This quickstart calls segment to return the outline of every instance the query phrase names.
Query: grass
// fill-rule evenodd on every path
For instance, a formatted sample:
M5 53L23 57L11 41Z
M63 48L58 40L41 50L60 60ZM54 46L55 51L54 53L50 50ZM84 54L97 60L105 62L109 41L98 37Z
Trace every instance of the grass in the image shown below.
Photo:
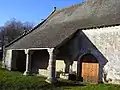
M22 73L18 72L12 72L1 69L0 70L0 90L38 90L39 88L43 88L45 86L49 86L44 80L46 79L42 77L27 76L23 76Z
M42 77L30 76L23 76L22 73L18 72L8 71L0 68L0 90L120 90L120 85L113 85L99 84L95 85L91 84L85 85L78 83L76 83L72 81L61 80L57 83L53 85L46 83L45 80L47 78Z

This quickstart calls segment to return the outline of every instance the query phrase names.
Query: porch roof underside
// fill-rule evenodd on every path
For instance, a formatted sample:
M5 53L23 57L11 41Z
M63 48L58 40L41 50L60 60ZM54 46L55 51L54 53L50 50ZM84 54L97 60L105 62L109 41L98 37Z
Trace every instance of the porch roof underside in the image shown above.
M88 0L87 2L80 4L79 4L66 8L56 11L41 25L30 33L24 36L13 43L6 47L6 49L21 49L38 48L51 48L55 47L59 45L64 41L68 39L72 35L79 29L86 28L104 26L111 25L120 24L120 0Z

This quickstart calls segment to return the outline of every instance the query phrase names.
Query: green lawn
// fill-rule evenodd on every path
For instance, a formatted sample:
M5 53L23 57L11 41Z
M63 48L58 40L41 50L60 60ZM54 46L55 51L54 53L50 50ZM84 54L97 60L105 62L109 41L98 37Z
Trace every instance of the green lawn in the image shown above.
M120 85L107 85L103 84L95 85L90 84L92 85L75 84L75 83L71 81L67 81L63 80L58 82L57 84L53 85L51 85L45 82L45 79L47 78L32 76L23 76L22 73L18 72L14 72L5 70L4 69L0 69L0 90L120 90Z

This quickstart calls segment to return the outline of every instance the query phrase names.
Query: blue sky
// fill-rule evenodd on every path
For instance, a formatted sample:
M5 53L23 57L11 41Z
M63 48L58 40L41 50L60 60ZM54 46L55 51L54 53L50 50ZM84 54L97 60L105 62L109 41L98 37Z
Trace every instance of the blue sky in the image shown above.
M35 23L33 24L37 24L42 21L40 20L43 19L44 19L52 12L53 8L53 7L57 7L57 9L62 8L76 4L81 2L85 0L0 0L0 26L4 25L6 21L11 20L9 19L16 18L16 19L24 22L27 21Z

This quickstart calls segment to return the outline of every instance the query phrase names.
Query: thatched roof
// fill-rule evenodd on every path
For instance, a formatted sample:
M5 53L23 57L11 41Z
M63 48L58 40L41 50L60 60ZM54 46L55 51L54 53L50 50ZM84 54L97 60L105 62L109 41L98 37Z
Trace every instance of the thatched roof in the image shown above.
M46 48L55 47L62 43L65 40L73 34L79 29L85 28L102 26L120 24L120 0L88 0L88 1L81 4L78 4L70 7L55 11L45 22L30 33L17 40L11 44L7 46L7 49L19 49L36 48Z

